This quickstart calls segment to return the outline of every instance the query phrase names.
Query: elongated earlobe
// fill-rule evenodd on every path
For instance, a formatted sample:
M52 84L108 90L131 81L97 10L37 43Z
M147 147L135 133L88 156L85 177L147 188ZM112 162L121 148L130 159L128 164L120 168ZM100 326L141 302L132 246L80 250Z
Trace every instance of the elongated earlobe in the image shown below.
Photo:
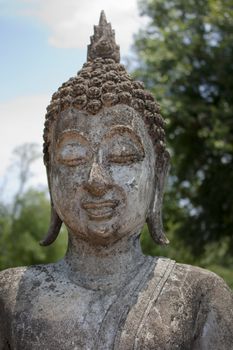
M156 183L154 195L149 210L146 222L147 222L149 232L152 238L157 244L162 245L166 245L170 243L166 236L163 229L162 214L162 204L163 200L164 186L169 167L169 163L170 157L168 152L165 152L161 161L160 159L160 166L156 166L156 172L157 176L156 179Z
M53 243L56 239L57 238L60 231L62 225L62 221L58 215L54 207L51 193L51 189L49 171L49 167L47 164L46 169L47 177L49 190L50 196L51 209L50 224L49 229L44 239L40 241L40 245L43 246L47 246Z
M59 217L52 204L51 209L51 216L49 229L45 237L40 243L41 246L47 246L53 243L56 239L60 231L61 225L62 225L62 221Z

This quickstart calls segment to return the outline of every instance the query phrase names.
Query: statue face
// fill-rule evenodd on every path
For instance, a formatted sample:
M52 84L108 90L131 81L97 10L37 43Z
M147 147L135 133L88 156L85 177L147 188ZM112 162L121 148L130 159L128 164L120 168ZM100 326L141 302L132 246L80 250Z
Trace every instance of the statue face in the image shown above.
M99 114L94 116L75 109L64 110L52 130L51 165L49 176L50 180L53 203L58 214L71 232L79 237L94 243L105 244L116 241L122 237L140 231L146 219L146 215L153 195L155 183L155 157L152 143L143 120L132 108L125 105L119 105L103 109Z

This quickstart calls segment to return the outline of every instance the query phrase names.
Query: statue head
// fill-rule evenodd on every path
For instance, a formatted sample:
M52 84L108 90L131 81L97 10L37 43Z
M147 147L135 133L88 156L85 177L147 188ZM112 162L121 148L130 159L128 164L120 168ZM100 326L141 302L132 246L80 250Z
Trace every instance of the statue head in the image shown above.
M46 166L51 200L51 224L47 235L41 244L48 245L55 241L63 221L69 231L83 239L98 244L104 245L140 231L146 220L152 237L159 245L168 243L163 231L161 212L164 182L169 162L169 155L165 147L164 122L160 114L160 110L151 93L145 90L143 83L133 80L120 63L119 47L115 42L115 34L102 11L100 18L99 25L94 27L94 34L88 47L87 61L77 75L63 84L53 96L47 110L44 133L44 162Z

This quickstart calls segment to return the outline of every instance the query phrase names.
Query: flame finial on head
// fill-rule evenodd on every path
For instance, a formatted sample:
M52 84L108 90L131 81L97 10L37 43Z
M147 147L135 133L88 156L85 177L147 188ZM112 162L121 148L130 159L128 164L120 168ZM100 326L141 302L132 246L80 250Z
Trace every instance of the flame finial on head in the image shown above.
M115 32L112 28L110 23L108 23L105 15L104 11L101 11L99 22L98 26L94 26L94 35L90 37L91 43L88 47L87 57L87 61L92 61L97 58L111 58L116 62L120 62L120 50L119 45L116 44L115 39Z
M102 9L100 16L99 22L99 26L106 26L108 24L107 21L106 16L104 11Z

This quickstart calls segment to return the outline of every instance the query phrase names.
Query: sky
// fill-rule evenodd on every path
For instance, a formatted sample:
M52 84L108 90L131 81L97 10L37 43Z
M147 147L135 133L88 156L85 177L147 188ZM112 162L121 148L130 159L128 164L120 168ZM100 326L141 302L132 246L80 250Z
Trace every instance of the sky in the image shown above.
M89 43L89 39L93 32L93 25L98 23L100 13L103 9L116 32L116 42L121 45L121 57L129 57L134 34L144 25L146 19L140 18L136 0L18 0L0 0L0 77L1 81L0 88L0 119L1 123L0 134L0 191L6 191L5 181L7 173L9 192L14 188L14 172L8 168L13 161L12 154L13 149L22 144L36 142L42 150L42 137L44 118L46 107L49 103L51 96L63 82L76 74L86 59L86 48ZM45 170L41 157L34 165L32 170L34 174L32 179L33 185L46 184Z

